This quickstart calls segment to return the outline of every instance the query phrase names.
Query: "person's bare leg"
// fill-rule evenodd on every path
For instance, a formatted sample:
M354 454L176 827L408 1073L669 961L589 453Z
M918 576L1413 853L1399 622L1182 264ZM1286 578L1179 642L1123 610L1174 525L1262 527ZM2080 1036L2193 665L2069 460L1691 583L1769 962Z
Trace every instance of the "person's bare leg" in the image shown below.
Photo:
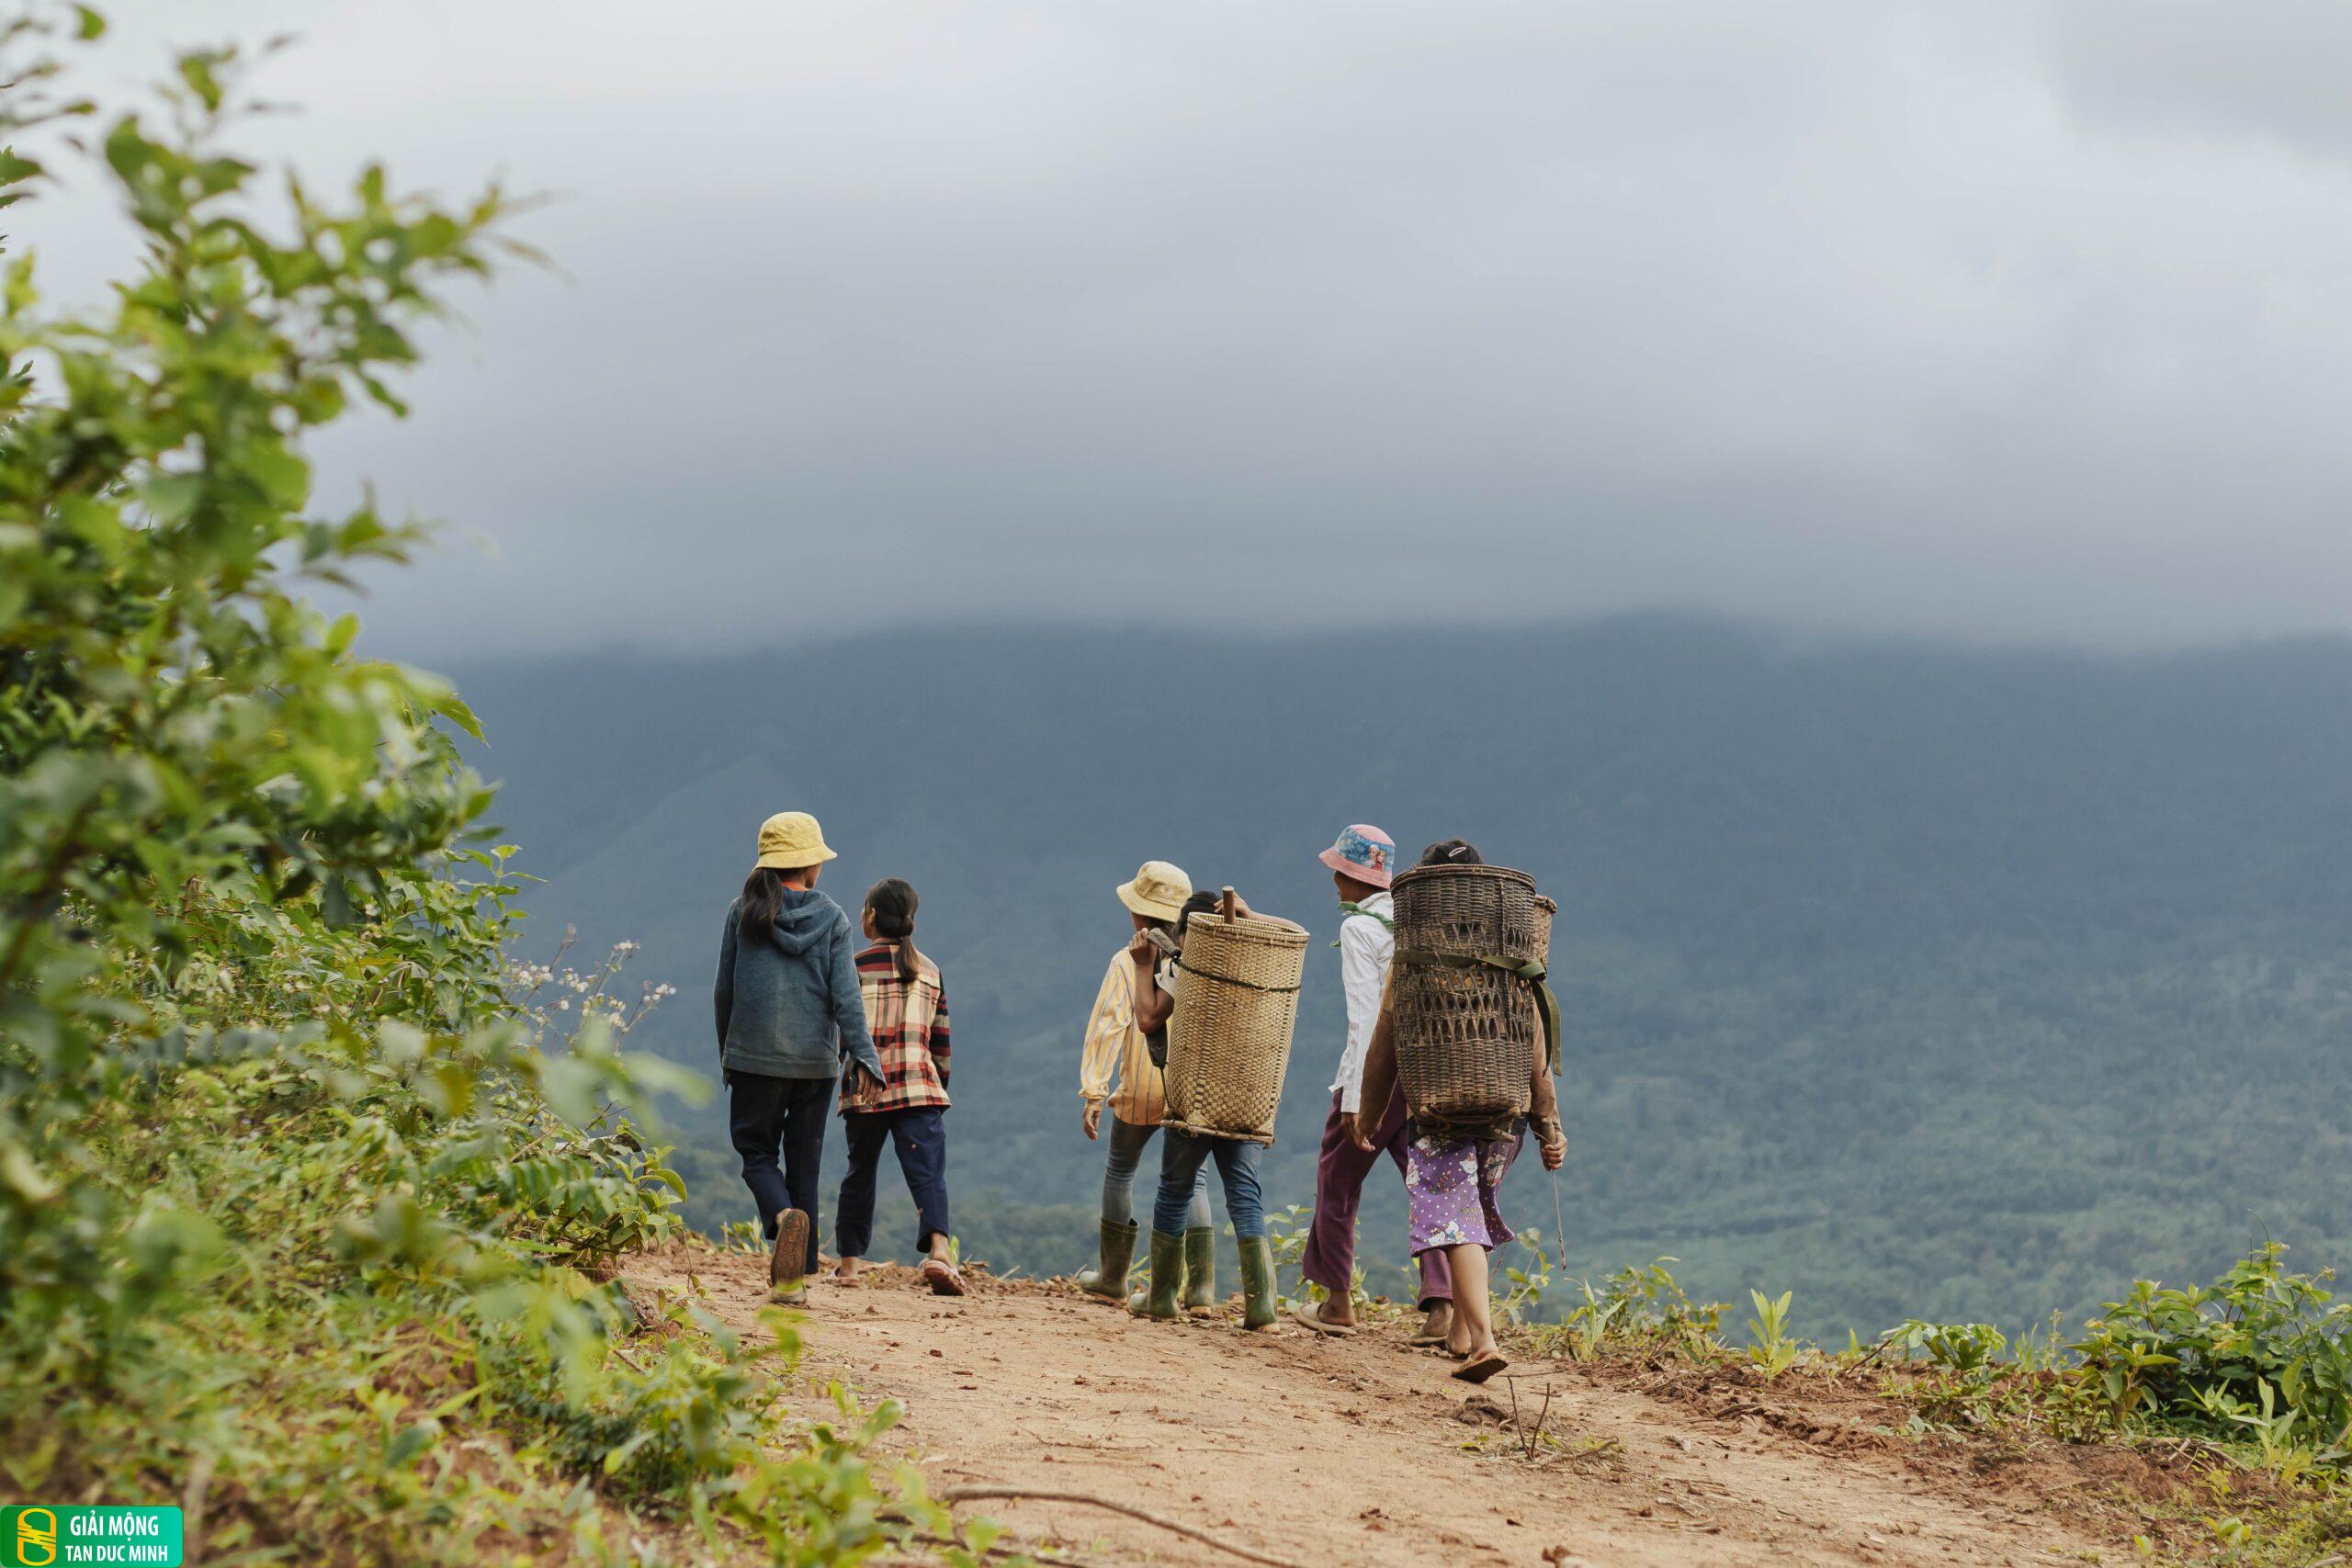
M931 1259L952 1266L950 1248L950 1238L944 1232L934 1232L930 1241L929 1255Z
M1475 1245L1460 1245L1447 1249L1453 1274L1453 1320L1446 1341L1449 1351L1475 1359L1496 1348L1488 1294L1488 1260L1484 1247Z
M825 1277L831 1280L844 1282L854 1281L858 1277L864 1261L860 1257L843 1256L838 1261L833 1270Z

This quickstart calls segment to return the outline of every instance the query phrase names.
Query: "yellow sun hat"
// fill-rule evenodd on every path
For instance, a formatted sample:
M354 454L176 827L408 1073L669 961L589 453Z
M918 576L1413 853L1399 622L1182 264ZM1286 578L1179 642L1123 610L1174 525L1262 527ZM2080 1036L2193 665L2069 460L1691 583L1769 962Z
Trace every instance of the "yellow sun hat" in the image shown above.
M775 814L763 822L757 837L758 868L794 870L816 865L837 858L836 852L825 844L819 821L808 813L793 811Z
M1181 868L1163 861L1146 861L1133 879L1116 888L1117 897L1131 912L1151 919L1174 921L1193 890L1190 878Z

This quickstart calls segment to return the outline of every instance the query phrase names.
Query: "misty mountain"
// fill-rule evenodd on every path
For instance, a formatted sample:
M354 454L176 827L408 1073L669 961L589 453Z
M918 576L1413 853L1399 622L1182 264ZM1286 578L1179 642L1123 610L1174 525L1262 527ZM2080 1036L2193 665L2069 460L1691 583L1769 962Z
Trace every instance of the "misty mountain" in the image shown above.
M2293 1242L2302 1266L2352 1258L2352 644L2313 641L2133 658L1793 637L1710 621L1649 615L1580 625L1269 637L945 627L796 646L736 656L583 653L450 669L490 729L482 770L505 784L498 815L535 874L533 956L576 924L584 952L638 940L629 976L679 987L636 1042L715 1070L707 992L721 920L768 812L813 809L842 852L823 886L851 909L872 879L903 874L922 895L919 942L944 968L957 1039L950 1173L967 1247L1037 1272L1068 1269L1088 1255L1102 1152L1078 1132L1078 1030L1126 919L1110 892L1145 857L1169 858L1316 931L1269 1187L1270 1211L1312 1201L1314 1149L1341 1031L1332 890L1314 855L1345 821L1378 822L1407 850L1456 834L1532 874L1560 904L1553 976L1568 1020L1569 1166L1555 1187L1573 1274L1675 1254L1694 1291L1744 1302L1747 1284L1793 1289L1805 1327L1879 1329L1907 1314L2021 1323L2097 1302L2140 1274L2202 1277L2262 1231ZM676 1118L699 1224L750 1216L715 1106ZM1396 1184L1374 1178L1363 1234L1376 1291L1403 1259ZM1553 1232L1555 1189L1529 1158L1505 1197L1513 1222ZM881 1246L907 1247L887 1208Z

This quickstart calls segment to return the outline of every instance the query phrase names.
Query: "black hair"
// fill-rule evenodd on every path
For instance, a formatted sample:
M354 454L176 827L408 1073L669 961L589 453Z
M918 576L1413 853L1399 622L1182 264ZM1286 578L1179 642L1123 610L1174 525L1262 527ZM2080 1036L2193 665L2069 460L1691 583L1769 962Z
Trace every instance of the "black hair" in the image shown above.
M1203 890L1193 893L1182 907L1173 924L1175 935L1181 942L1183 935L1185 923L1193 914L1214 912L1220 908L1222 893Z
M1431 843L1424 850L1418 863L1422 866L1461 864L1485 864L1483 858L1476 847L1463 839L1451 839Z
M787 886L783 873L772 867L755 867L747 878L739 901L739 938L744 942L770 940L774 925L782 909L782 896Z
M912 981L920 972L921 957L912 941L919 898L911 885L900 878L887 877L875 884L865 896L865 910L871 915L876 938L898 942L897 965L901 980Z

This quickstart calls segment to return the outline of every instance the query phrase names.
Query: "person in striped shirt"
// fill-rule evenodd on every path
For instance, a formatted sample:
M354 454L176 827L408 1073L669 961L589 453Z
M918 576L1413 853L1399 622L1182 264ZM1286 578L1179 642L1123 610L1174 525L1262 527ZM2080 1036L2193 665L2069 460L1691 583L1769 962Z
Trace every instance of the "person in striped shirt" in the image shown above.
M1210 1162L1216 1166L1239 1256L1244 1301L1242 1328L1254 1331L1272 1327L1275 1314L1272 1253L1264 1223L1261 1183L1257 1171L1266 1146L1251 1139L1196 1134L1172 1122L1163 1125L1160 1177L1149 1244L1149 1284L1140 1297L1130 1301L1131 1313L1166 1320L1193 1308L1188 1298L1186 1236L1176 1228L1184 1222L1188 1193L1197 1201L1199 1183ZM1172 964L1164 976L1157 968L1139 976L1135 1005L1137 1025L1144 1030L1155 1064L1165 1066L1169 1026L1179 1006ZM1189 923L1217 918L1218 895L1196 892L1178 911L1173 938L1180 955ZM1305 933L1295 922L1258 914L1228 886L1222 897L1233 919L1269 920ZM1215 1315L1214 1301L1204 1315Z
M1081 1127L1089 1140L1104 1139L1103 1113L1109 1110L1108 1147L1101 1208L1098 1265L1077 1276L1082 1291L1110 1300L1124 1300L1140 1229L1133 1214L1132 1186L1145 1150L1162 1124L1164 1087L1161 1069L1151 1061L1146 1032L1136 1021L1136 996L1139 975L1166 961L1151 944L1149 932L1166 932L1193 890L1187 874L1169 862L1148 861L1114 893L1132 919L1133 941L1112 957L1086 1026L1080 1068ZM1201 1315L1215 1310L1214 1237L1205 1167L1199 1173L1187 1213L1183 1245L1189 1280L1183 1292L1188 1310Z
M941 971L913 943L918 895L900 878L885 878L868 891L861 921L869 944L854 959L864 1007L883 1071L880 1080L845 1074L840 1103L850 1158L837 1203L836 1240L842 1256L830 1280L854 1280L871 1241L879 1159L886 1143L893 1145L918 1213L917 1247L928 1253L921 1273L936 1295L963 1295L966 1289L952 1257L945 1168L950 1043L949 1016Z

